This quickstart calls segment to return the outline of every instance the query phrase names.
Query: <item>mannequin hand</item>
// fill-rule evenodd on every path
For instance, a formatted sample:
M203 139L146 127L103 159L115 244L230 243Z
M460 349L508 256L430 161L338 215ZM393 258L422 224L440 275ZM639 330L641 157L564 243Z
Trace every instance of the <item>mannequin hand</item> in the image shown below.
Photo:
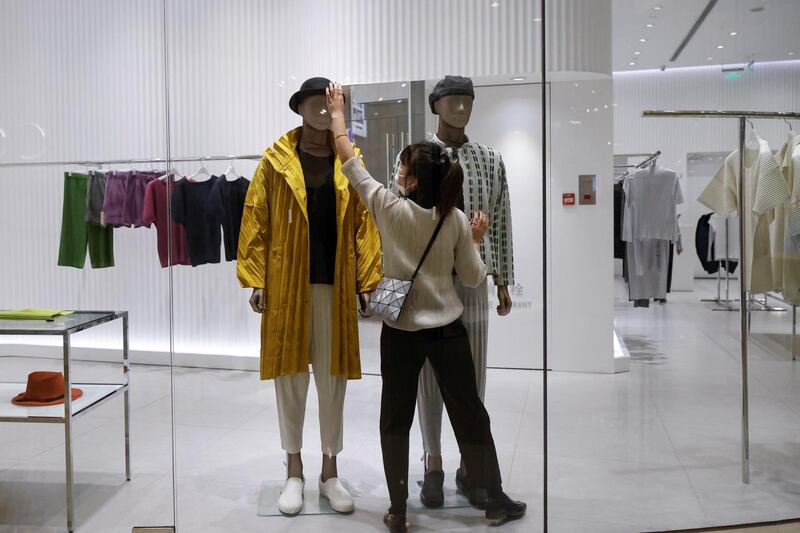
M359 315L365 318L369 318L373 315L373 311L369 305L370 293L360 293L359 296L360 306L359 311Z
M508 315L511 311L512 307L512 301L507 286L497 286L497 295L499 302L499 304L496 309L499 316L503 317Z
M328 110L332 120L334 122L338 119L344 120L344 109L345 105L343 92L340 84L332 82L326 90L327 104Z
M264 312L264 290L260 288L254 288L251 296L249 300L251 307L255 312L260 313Z
M488 228L489 222L489 216L483 212L477 212L473 214L470 224L473 241L476 245L480 244Z

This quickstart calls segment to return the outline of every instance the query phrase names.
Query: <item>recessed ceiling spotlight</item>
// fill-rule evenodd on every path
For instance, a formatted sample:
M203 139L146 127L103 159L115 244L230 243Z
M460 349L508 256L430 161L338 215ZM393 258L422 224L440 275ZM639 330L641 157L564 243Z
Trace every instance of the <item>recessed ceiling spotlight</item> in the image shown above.
M539 17L533 19L535 23L540 23L542 19Z
M643 43L647 41L647 39L645 38L640 38L639 41Z
M724 47L724 45L720 45L722 44L718 45L717 44L717 49L723 49Z
M512 81L523 81L527 78L525 77L514 77L513 76Z
M788 53L789 56L793 56L797 53L795 51L791 51L789 52Z
M709 61L712 61L713 59L713 57L707 57L708 62Z
M654 6L651 8L656 11L660 11L662 8L662 6L658 5Z
M383 97L379 97L378 100L380 102L381 102L385 99Z
M629 61L629 66L635 66L636 64L636 62L635 61L631 61L630 63Z
M654 26L655 25L651 23L647 23L649 24L646 24L646 28L653 28Z
M496 0L489 5L494 8L495 8L499 6L500 5L498 1L497 2Z
M734 31L733 31L729 33L730 36L734 36L738 35L738 32Z
M642 53L639 51L634 51L633 54L638 56L639 55Z
M401 88L403 88L407 87L407 83L405 82L401 84Z

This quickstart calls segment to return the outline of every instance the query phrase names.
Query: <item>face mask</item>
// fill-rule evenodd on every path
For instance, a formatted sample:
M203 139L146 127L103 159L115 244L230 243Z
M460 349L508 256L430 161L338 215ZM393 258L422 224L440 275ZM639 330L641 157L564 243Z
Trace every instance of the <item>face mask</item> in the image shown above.
M408 197L409 192L406 186L400 184L400 179L401 175L399 173L399 168L395 171L394 178L394 182L399 193L401 197Z

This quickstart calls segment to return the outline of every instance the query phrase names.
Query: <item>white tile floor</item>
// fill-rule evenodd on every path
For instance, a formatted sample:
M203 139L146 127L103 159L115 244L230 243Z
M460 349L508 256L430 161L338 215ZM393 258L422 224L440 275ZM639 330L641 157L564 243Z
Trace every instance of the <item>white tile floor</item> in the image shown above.
M616 326L632 353L631 372L617 375L553 373L550 378L550 530L557 533L582 532L617 533L755 522L800 516L800 361L793 363L774 335L790 331L790 313L754 313L751 353L751 396L752 484L740 483L740 403L737 313L713 312L697 299L710 293L714 283L702 283L704 291L670 295L670 304L635 310L618 293ZM178 524L183 532L385 531L380 520L386 504L377 427L381 380L372 376L348 385L345 449L339 460L341 473L362 493L353 516L257 517L256 506L261 481L283 475L272 384L259 381L254 373L176 368L175 389ZM116 400L77 421L75 445L78 532L128 533L133 525L165 525L173 522L172 499L169 369L135 366L131 373L133 482L123 481L121 400ZM64 531L63 434L60 425L0 424L0 533ZM505 532L541 531L542 459L541 373L493 370L489 374L487 401L508 492L529 502L530 517L502 528ZM479 514L469 509L412 514L413 531L489 531ZM314 480L319 468L316 398L311 388L306 428L306 476ZM2 380L23 380L31 369L58 369L57 361L0 358ZM75 380L98 381L118 375L117 366L77 363ZM456 446L451 430L445 433L446 467L450 475L456 466ZM412 469L419 471L420 438L416 426L412 431Z

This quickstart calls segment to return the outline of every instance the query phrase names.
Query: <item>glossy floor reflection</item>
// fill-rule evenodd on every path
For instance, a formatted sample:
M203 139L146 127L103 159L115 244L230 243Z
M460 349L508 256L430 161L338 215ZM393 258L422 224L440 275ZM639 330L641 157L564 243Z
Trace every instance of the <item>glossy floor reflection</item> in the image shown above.
M550 383L550 531L615 533L701 527L791 518L800 516L800 363L769 339L790 331L791 313L754 313L751 349L751 398L752 484L741 484L738 314L712 311L697 301L715 289L714 283L702 283L703 291L671 294L669 304L636 310L625 301L622 286L616 304L616 327L632 354L631 372L615 375L552 373ZM348 386L345 449L339 458L340 472L362 495L352 516L257 517L256 510L261 482L284 475L272 383L259 381L255 373L198 369L175 369L178 506L180 531L203 532L266 531L385 531L380 519L387 505L378 435L380 379L371 375ZM126 484L123 477L120 400L113 401L77 422L75 442L78 532L128 533L133 525L161 525L172 522L172 501L169 369L134 365L131 376L133 481ZM63 436L61 426L2 424L0 428L0 533L64 531ZM530 503L530 517L500 529L506 532L541 532L542 458L541 373L490 369L487 399L507 492ZM480 514L467 508L410 514L413 531L498 531L486 526ZM320 468L316 400L313 386L309 395L304 457L306 478L314 484ZM59 369L56 361L0 357L0 373L6 379L23 380L30 370ZM101 381L119 369L104 364L75 363L76 380ZM457 465L457 449L451 430L445 429L445 462L450 479ZM419 430L412 428L412 474L422 470Z

